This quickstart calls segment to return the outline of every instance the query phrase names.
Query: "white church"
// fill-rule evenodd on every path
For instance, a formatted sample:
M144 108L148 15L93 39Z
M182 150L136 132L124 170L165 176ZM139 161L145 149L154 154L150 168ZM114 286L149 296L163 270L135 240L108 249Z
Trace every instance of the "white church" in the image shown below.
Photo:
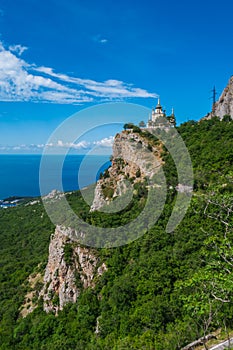
M162 128L173 127L176 125L176 121L174 111L173 107L172 109L172 112L170 116L167 116L165 110L164 111L160 103L160 99L158 99L158 102L156 107L152 109L152 113L150 114L149 115L148 123L147 124L147 128Z

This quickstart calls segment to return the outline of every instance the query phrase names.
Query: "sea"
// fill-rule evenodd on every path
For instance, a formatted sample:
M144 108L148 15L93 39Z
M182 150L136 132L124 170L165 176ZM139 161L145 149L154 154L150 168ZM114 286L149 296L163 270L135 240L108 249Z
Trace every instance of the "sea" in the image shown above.
M46 186L43 186L43 194L40 190L40 171L41 155L0 155L0 200L15 196L16 197L35 197L48 194L53 190L65 192L77 190L93 183L97 181L101 172L108 168L110 164L109 155L100 155L102 156L92 155L66 155L61 171L62 173L62 185L57 179L57 164L60 164L62 155L48 155L49 159L46 163L47 168L43 169Z

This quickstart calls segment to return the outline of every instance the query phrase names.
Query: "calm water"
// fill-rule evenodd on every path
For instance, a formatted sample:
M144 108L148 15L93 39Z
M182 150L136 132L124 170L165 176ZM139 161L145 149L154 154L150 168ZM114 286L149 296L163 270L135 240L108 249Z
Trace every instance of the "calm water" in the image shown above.
M0 200L12 196L40 196L39 179L39 175L41 155L0 155ZM69 155L65 159L62 172L63 190L65 191L76 190L95 182L98 178L100 173L110 165L109 156L91 156ZM44 194L49 193L52 189L62 190L56 182L56 167L60 156L57 155L53 156L50 155L47 169L46 170L46 189Z

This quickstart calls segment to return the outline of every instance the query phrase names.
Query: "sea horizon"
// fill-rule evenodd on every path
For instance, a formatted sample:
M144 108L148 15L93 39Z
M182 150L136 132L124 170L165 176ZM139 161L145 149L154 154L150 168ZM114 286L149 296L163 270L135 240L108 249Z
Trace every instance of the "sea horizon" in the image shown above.
M40 172L40 162L43 154L0 154L0 162L1 166L0 171L0 200L10 197L36 197L50 193L52 190L56 190L64 192L74 191L94 183L98 180L100 173L104 171L110 164L109 155L86 155L69 154L66 156L59 154L50 154L49 157L51 161L46 172L46 186L42 186L44 187L43 193L40 192L39 180ZM56 159L61 156L65 157L62 172L62 182L63 188L61 188L56 176L57 168L57 163ZM85 157L85 164L80 171L80 166L84 159Z

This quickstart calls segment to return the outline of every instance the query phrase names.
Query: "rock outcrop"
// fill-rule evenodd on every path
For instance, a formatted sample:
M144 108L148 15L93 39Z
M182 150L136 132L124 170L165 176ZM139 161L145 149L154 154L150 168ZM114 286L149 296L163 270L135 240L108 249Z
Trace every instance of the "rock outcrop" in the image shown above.
M94 248L84 247L77 240L77 233L74 228L57 226L54 233L51 237L48 260L44 275L42 273L40 279L41 286L37 292L27 296L30 300L30 302L25 303L24 309L28 307L28 312L32 311L37 306L31 302L31 299L36 295L43 300L44 310L47 312L54 312L56 315L60 309L61 311L67 303L76 303L83 288L94 288L100 276L107 270L105 263L100 263L97 252ZM137 132L130 130L126 130L121 133L116 135L113 147L112 165L97 183L94 199L91 208L92 211L97 210L110 203L115 199L123 198L128 189L128 185L132 186L147 179L152 179L155 174L159 171L163 163L161 156L162 144L146 130L143 131L138 128ZM51 200L60 199L62 195L54 190L45 200Z
M161 152L161 143L150 140L145 136L145 132L138 133L131 130L126 130L115 136L113 147L112 164L110 168L105 173L103 177L97 183L93 202L91 207L91 211L98 210L104 206L109 204L115 197L119 197L127 191L128 187L127 180L132 184L143 181L146 178L151 179L155 173L156 174L162 165Z
M44 277L44 286L40 294L44 301L44 310L47 312L52 311L56 313L60 310L69 302L76 302L82 288L95 287L95 277L102 275L105 270L107 269L104 263L100 266L98 266L99 260L92 248L83 247L76 243L71 241L69 237L65 234L60 227L57 227L54 234L52 235L49 250L49 255Z

